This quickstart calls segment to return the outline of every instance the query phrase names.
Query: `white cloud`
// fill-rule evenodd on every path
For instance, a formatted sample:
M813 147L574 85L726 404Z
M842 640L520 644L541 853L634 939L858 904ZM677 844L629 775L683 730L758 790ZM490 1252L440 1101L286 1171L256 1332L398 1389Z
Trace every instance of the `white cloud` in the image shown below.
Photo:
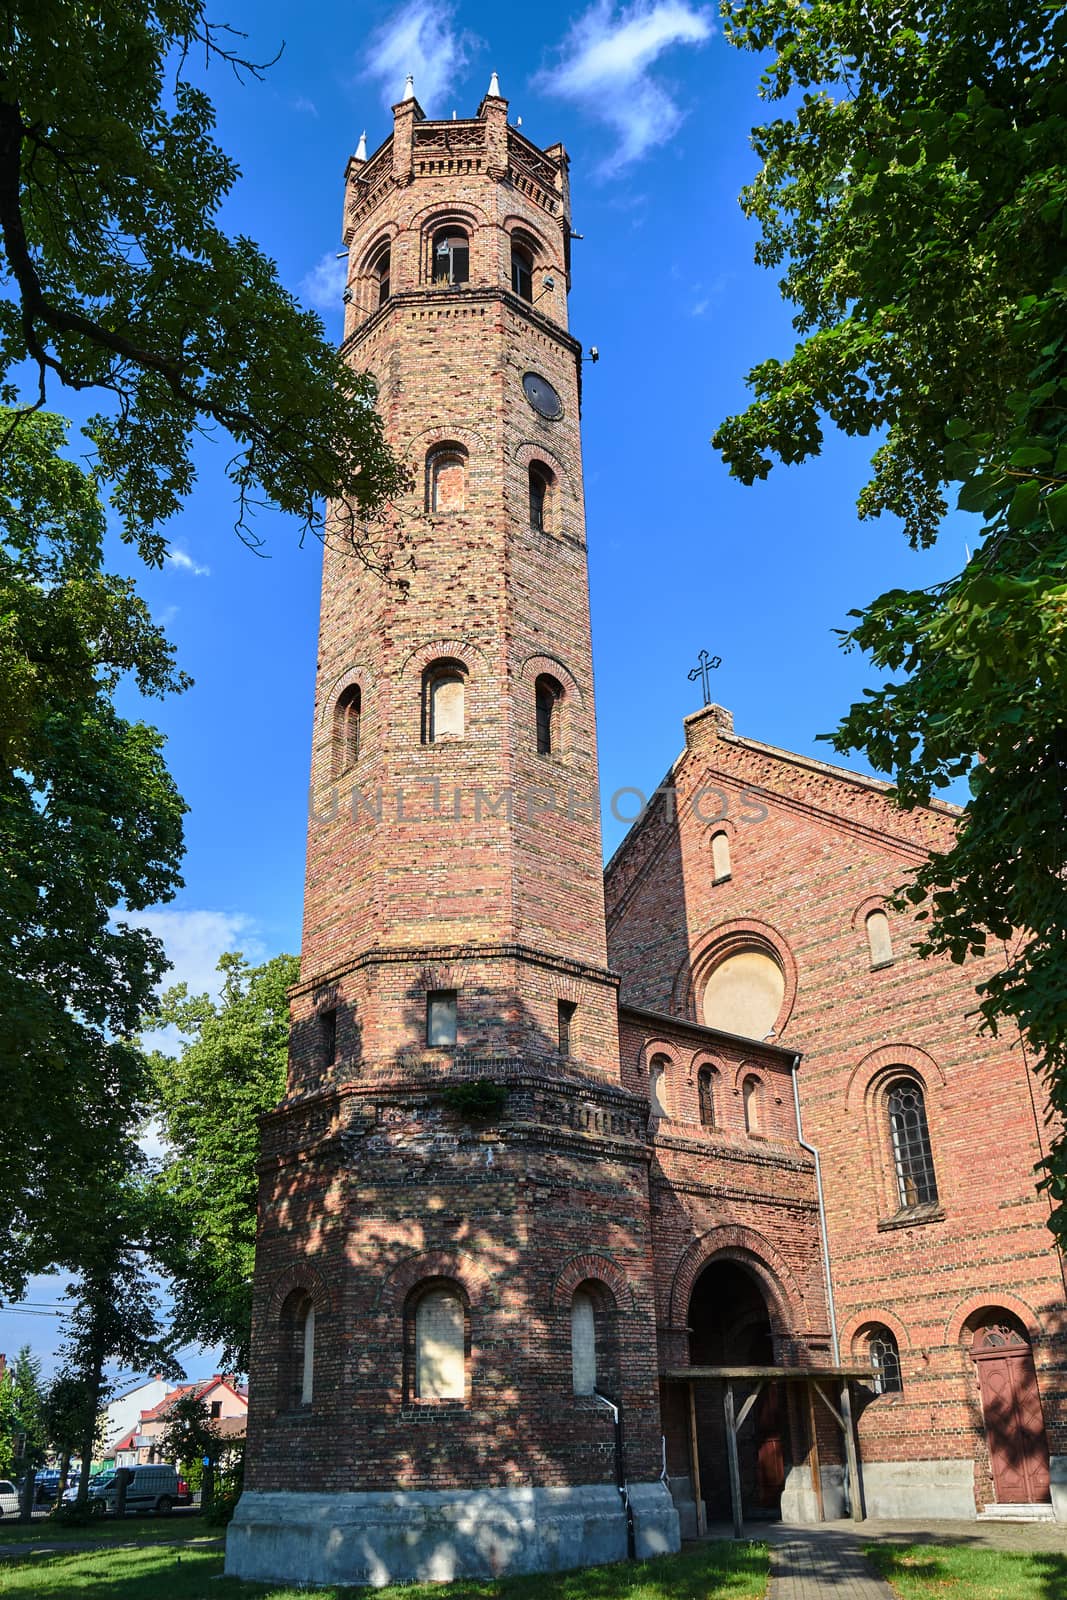
M164 975L160 988L164 990L185 982L191 995L207 993L215 997L219 994L222 978L216 969L219 958L224 952L239 949L253 965L267 959L267 952L253 919L243 914L206 910L186 910L164 907L141 912L125 913L122 920L132 926L146 928L161 940L172 966ZM148 1043L168 1055L177 1054L180 1047L179 1035L173 1026L151 1031Z
M341 297L345 289L347 277L347 257L337 259L334 251L324 255L314 267L301 279L300 290L305 299L317 309L324 312L338 312L341 307Z
M558 63L536 75L536 87L573 102L614 129L618 144L601 169L606 176L620 171L672 136L685 115L668 87L652 76L651 69L665 52L679 45L703 46L716 31L708 9L695 7L682 0L638 0L616 12L612 0L599 0L575 22L564 41Z
M186 910L164 907L141 912L126 912L121 919L130 925L147 929L161 939L173 969L164 975L162 987L167 988L185 982L191 994L218 994L221 978L216 970L218 959L224 952L240 949L253 963L265 959L266 951L253 919L243 914L208 910Z
M433 4L431 0L410 0L395 12L372 34L367 49L367 58L361 76L378 81L384 105L389 107L401 99L407 74L413 75L416 97L428 115L446 115L439 102L468 64L474 39L469 33L458 31L455 26L455 7L448 4Z
M315 103L311 100L304 96L297 96L291 103L292 109L298 112L304 113L312 116L318 118L319 114Z
M167 552L166 559L174 567L198 577L205 576L210 576L210 568L196 561L190 554L178 547L174 547Z

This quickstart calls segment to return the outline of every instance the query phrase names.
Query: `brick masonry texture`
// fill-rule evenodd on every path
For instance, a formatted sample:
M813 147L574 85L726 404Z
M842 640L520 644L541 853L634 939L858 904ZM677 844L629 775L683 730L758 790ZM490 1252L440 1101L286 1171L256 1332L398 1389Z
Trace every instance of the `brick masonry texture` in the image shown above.
M251 1489L323 1491L613 1483L613 1437L605 1409L572 1391L570 1301L583 1282L597 1287L598 1382L622 1402L630 1480L658 1478L663 1435L672 1476L690 1472L683 1391L662 1376L712 1347L693 1325L709 1268L722 1275L721 1323L783 1365L833 1362L814 1156L798 1140L793 1079L798 1071L805 1135L821 1152L837 1318L847 1361L872 1321L890 1326L900 1347L904 1392L869 1403L858 1426L866 1460L974 1459L977 1504L993 1497L969 1333L990 1307L1018 1316L1032 1340L1051 1450L1067 1454L1063 1281L1032 1174L1047 1137L1042 1096L1015 1043L976 1035L974 987L997 957L959 969L914 957L914 928L890 914L893 960L872 971L864 919L954 824L948 807L901 815L877 785L735 735L728 713L711 706L686 723L686 751L602 875L581 459L581 349L566 329L570 219L566 153L537 149L507 123L507 102L489 96L473 120L428 122L413 100L396 107L393 137L346 173L343 233L349 252L348 359L374 375L389 439L411 468L415 487L375 532L405 560L403 585L387 585L353 556L340 507L330 515L324 559L301 981L294 989L288 1096L263 1127L247 1479ZM726 954L765 950L784 975L782 1010L763 1042L716 1032L702 1012L706 978ZM464 1302L467 1383L463 1399L424 1400L414 1392L414 1309L421 1292L445 1281ZM884 1085L901 1068L924 1085L939 1204L900 1211L884 1114ZM442 663L463 679L463 734L427 739L428 680ZM313 1399L299 1404L291 1307L303 1295L315 1305ZM721 1425L708 1392L698 1406L708 1501L723 1495ZM433 242L442 228L469 238L469 281L435 284ZM786 1465L807 1460L810 1419L791 1387L778 1426ZM427 1045L426 995L456 992L456 1044ZM547 673L559 687L551 754L538 754L534 684ZM490 1079L504 1098L482 1121L461 1107L453 1091ZM546 378L562 401L558 419L540 417L522 390L526 372ZM533 256L533 301L512 291L512 242ZM545 527L531 525L530 463L548 473ZM841 1461L837 1430L819 1417L823 1465ZM731 875L712 871L711 837L729 836ZM758 1123L745 1116L745 1080L757 1080ZM560 1002L574 1012L567 1050L560 1052ZM652 1058L663 1068L658 1109L649 1102ZM745 1487L763 1471L746 1445ZM449 454L435 500L434 452ZM378 305L385 250L390 294ZM710 1072L715 1114L700 1090Z

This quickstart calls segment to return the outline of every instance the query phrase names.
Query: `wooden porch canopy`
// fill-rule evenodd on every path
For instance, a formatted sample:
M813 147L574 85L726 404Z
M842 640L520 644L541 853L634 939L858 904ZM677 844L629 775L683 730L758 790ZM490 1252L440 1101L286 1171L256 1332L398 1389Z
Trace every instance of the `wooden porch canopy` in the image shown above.
M666 1371L660 1378L687 1384L689 1409L689 1450L698 1535L706 1533L706 1519L701 1486L697 1433L695 1394L697 1383L716 1381L724 1384L724 1406L734 1537L742 1538L743 1513L737 1438L766 1382L801 1383L806 1389L810 1439L809 1468L820 1521L824 1516L814 1397L818 1396L843 1432L853 1520L865 1519L849 1388L850 1379L874 1379L871 1363L813 1367L745 1366L696 1366ZM738 1411L735 1406L734 1382L753 1386ZM838 1406L830 1399L826 1390L832 1382L838 1386Z

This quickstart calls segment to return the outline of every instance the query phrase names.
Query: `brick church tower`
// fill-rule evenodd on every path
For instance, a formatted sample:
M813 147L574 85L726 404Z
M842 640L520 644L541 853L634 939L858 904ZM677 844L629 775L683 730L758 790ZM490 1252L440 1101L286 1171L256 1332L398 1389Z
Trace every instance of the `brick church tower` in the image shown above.
M388 439L416 476L410 503L399 508L412 561L405 586L385 584L352 555L337 519L328 533L324 562L301 982L292 996L293 1038L287 1099L264 1125L246 1490L229 1538L227 1569L244 1577L358 1583L562 1567L678 1547L678 1519L663 1483L648 1190L647 1098L620 1083L616 980L607 969L580 441L581 348L567 330L570 223L566 152L539 149L511 125L495 77L475 119L427 120L409 85L388 140L367 160L363 144L347 168L343 234L349 253L345 354L375 377Z

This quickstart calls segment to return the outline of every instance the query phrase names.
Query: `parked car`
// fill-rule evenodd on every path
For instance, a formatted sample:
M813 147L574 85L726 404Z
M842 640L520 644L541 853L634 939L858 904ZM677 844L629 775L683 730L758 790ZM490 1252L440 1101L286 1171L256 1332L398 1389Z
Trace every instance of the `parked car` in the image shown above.
M178 1482L178 1491L177 1504L183 1506L188 1506L192 1504L193 1497L191 1488L187 1481L179 1475Z
M42 1469L35 1474L34 1506L50 1505L58 1498L61 1489L59 1472L55 1469Z
M74 1504L77 1499L80 1473L74 1472L68 1478L68 1486L61 1497L64 1504ZM113 1474L114 1468L106 1468L98 1470L90 1475L88 1486L88 1495L92 1495L95 1485L105 1477Z
M127 1469L118 1469L129 1474L126 1498L127 1511L153 1512L158 1515L168 1515L178 1500L178 1475L173 1465L140 1465ZM119 1471L104 1473L90 1488L88 1503L90 1511L99 1515L116 1512L119 1483Z
M19 1512L19 1499L16 1485L8 1480L0 1480L0 1518L7 1517L17 1517Z

